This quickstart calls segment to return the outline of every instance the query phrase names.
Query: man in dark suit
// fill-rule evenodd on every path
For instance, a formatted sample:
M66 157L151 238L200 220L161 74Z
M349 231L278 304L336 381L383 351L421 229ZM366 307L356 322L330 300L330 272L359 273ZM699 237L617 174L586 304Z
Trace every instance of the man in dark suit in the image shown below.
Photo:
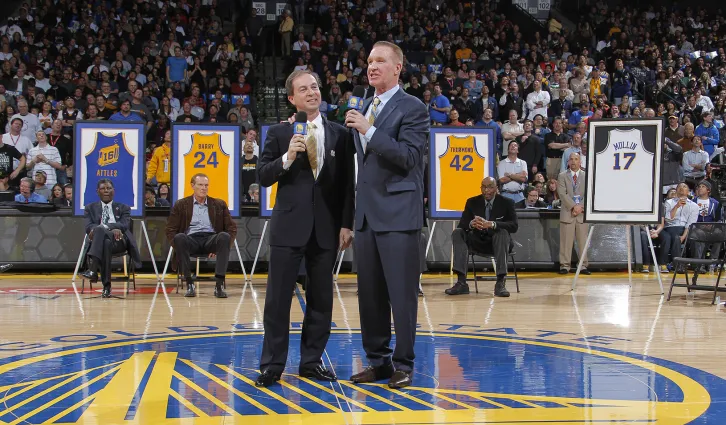
M495 296L502 297L509 297L510 295L505 286L508 266L507 259L511 244L511 234L516 233L518 229L518 222L513 201L498 194L496 180L490 176L483 180L481 185L482 195L468 198L458 226L452 233L453 252L454 258L453 269L457 276L457 282L444 292L449 295L469 294L469 289L466 279L469 251L469 246L477 252L493 254L495 259L497 278L494 291Z
M102 298L111 298L111 262L113 254L127 251L137 267L141 267L140 254L131 231L130 206L113 201L115 193L112 181L108 179L100 179L97 184L97 193L101 200L84 206L85 230L89 240L87 251L87 259L88 269L81 274L92 282L98 282L100 267L100 275L103 285Z
M256 386L267 387L279 380L287 361L289 338L290 309L296 280L304 257L306 280L305 293L307 302L301 338L300 376L322 381L336 381L337 377L323 366L321 358L330 334L333 303L333 279L332 272L338 248L345 249L351 244L354 210L354 151L349 131L342 126L329 121L319 113L321 98L319 81L310 71L294 71L286 81L288 99L298 110L307 112L307 135L293 134L293 125L286 123L270 127L258 167L260 184L266 187L278 184L276 201L270 224L270 263L264 311L264 339L260 363L261 374L256 381Z
M429 133L429 116L425 105L418 99L405 93L397 84L402 67L403 55L399 46L386 42L377 42L370 54L368 74L371 85L376 88L376 96L366 101L363 114L354 109L346 113L346 125L353 129L358 163L355 248L358 264L359 309L363 344L370 366L350 379L360 384L389 378L388 386L392 388L401 388L411 384L414 364L414 346L416 330L420 260L419 233L423 225L423 195L424 155ZM391 333L391 311L395 323L396 343L395 350L390 349Z
M196 290L190 267L190 255L206 254L211 258L216 258L215 271L215 298L228 298L223 288L229 258L230 248L236 237L237 227L232 219L226 201L208 197L209 179L205 174L199 173L192 176L190 183L193 190L193 194L177 201L173 207L166 228L166 236L168 241L174 249L180 273L187 282L187 292L184 297L196 297Z

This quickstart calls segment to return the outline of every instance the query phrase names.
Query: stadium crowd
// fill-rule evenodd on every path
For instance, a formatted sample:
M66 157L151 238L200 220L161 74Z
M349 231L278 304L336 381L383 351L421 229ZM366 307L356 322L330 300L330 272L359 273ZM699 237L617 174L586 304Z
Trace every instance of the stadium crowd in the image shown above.
M504 12L510 8L502 2L385 1L294 0L272 29L250 7L235 24L224 20L232 15L212 0L84 2L28 1L0 29L0 128L5 130L0 145L0 191L17 190L17 202L47 201L70 206L73 174L72 130L75 120L141 121L146 123L148 206L165 205L169 195L170 122L229 122L243 125L242 193L251 204L259 200L259 187L255 181L260 115L254 106L262 97L261 60L274 53L287 59L285 70L310 69L321 78L322 110L329 119L342 122L354 86L363 85L369 98L374 94L366 79L367 57L374 42L388 39L406 52L400 86L427 104L433 126L492 127L496 133L501 191L523 207L559 207L556 175L567 169L570 153L579 152L586 170L587 120L594 118L663 117L667 119L663 195L683 182L699 207L698 220L720 220L720 207L709 208L696 200L699 196L720 203L719 184L712 178L710 162L721 158L726 95L725 15L680 4L676 10L656 5L639 8L629 5L610 10L601 3L579 10L576 27L569 29L557 24L525 31ZM648 235L659 237L663 228L687 226L688 222L667 221ZM526 173L523 183L503 176L503 168Z

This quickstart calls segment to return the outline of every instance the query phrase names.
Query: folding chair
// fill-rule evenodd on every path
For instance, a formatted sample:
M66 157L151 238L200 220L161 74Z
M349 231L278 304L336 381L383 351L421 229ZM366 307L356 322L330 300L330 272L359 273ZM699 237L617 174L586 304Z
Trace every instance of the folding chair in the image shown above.
M673 258L674 272L667 300L670 301L673 287L685 287L689 293L693 290L706 291L713 291L713 295L712 304L714 304L718 292L726 292L726 287L719 287L720 280L723 269L726 244L726 223L694 223L689 228L687 239L682 249L681 256ZM714 286L689 283L688 270L687 265L692 265L694 269L703 266L717 265L719 270L717 280ZM706 248L713 245L720 245L720 252L717 258L700 259L685 257L686 253L689 248L691 253L695 252L695 243L702 243L706 245ZM686 284L679 284L675 283L679 269L682 269L685 276Z
M136 290L136 274L135 263L131 258L127 249L124 252L118 253L112 255L112 264L114 259L122 258L123 264L124 276L111 277L111 282L126 282L126 290L125 294L129 295L130 285L133 285L133 289ZM81 253L87 256L86 247L86 242L90 242L87 234L84 239L83 252ZM84 293L84 290L86 278L82 277L81 293ZM133 220L130 220L130 226L129 230L133 235ZM92 282L89 280L89 289L93 292Z
M493 268L496 273L496 266L497 268L495 258L491 252L483 252L472 249L471 245L467 242L469 253L469 262L471 263L473 270L475 290L478 294L478 281L495 281L497 280L496 276L477 276L476 268L477 268L475 257L482 257L487 262L491 262ZM517 292L520 293L516 263L515 259L516 253L514 249L515 240L511 240L508 254L512 263ZM517 243L517 245L521 247L521 245ZM467 282L471 279L467 278Z
M208 254L194 254L189 257L196 262L196 269L195 274L192 275L192 279L195 284L198 282L216 282L216 278L212 275L213 276L200 276L200 264L201 260L209 261ZM183 287L184 282L184 278L177 270L177 279L176 292L178 295L180 287ZM223 287L226 291L226 279L223 284Z

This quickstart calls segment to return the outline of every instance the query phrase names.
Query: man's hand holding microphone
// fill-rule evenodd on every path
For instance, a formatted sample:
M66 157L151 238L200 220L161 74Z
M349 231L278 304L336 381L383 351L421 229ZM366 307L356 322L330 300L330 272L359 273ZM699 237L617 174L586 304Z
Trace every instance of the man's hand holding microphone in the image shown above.
M293 161L298 158L302 157L302 153L306 151L305 139L307 134L307 112L301 111L296 113L294 122L293 123L293 136L290 141L287 153L287 161Z
M358 131L361 135L365 135L367 131L371 128L371 125L363 114L362 112L365 93L365 89L361 86L356 86L348 103L349 110L346 113L345 120L345 124L348 128L352 128Z

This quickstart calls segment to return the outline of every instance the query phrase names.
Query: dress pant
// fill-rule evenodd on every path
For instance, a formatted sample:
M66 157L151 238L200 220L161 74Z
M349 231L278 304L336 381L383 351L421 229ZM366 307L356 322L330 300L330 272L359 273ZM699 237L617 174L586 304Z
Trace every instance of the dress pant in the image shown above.
M666 264L674 258L681 256L681 246L680 237L686 228L683 226L673 226L671 227L665 227L659 236L662 238L661 245L661 264Z
M104 286L110 285L111 281L111 261L114 254L118 254L127 250L128 242L124 234L120 240L115 239L112 230L107 229L101 225L93 228L93 238L90 242L90 246L86 254L93 257L97 267L89 267L94 273L99 271L92 268L100 267L100 277Z
M313 229L310 239L305 247L270 246L269 268L264 311L264 337L260 365L260 371L270 370L274 372L283 372L287 361L289 344L290 310L296 281L304 257L307 278L305 294L306 299L301 339L301 352L300 367L311 368L322 363L322 356L330 335L333 304L333 277L332 272L337 251L333 249L324 249L319 246Z
M560 158L549 158L549 156L546 160L546 172L548 180L553 179L557 180L558 176L560 172L561 163L562 159Z
M231 238L227 232L214 233L208 232L200 232L191 234L179 233L174 237L174 247L176 254L179 267L179 272L185 279L188 282L192 280L191 265L191 255L208 254L212 253L216 254L215 275L216 278L225 279L229 258Z
M479 231L472 230L468 232L463 229L457 228L452 232L453 254L454 255L453 268L454 272L466 275L468 269L469 247L470 245L475 253L486 254L493 254L497 270L497 276L506 275L508 268L508 254L511 244L511 237L508 231L500 229L489 232Z
M412 372L414 364L414 346L416 334L420 264L419 230L408 231L376 232L365 222L362 231L357 231L354 241L357 258L359 311L363 346L370 364L375 367L391 364L398 370ZM390 348L391 336L391 312L395 323L396 345L394 350Z
M589 228L588 224L579 222L576 220L571 223L566 223L560 222L560 250L559 254L560 268L569 270L571 266L571 256L576 238L580 256L584 256L582 268L587 268L588 264L588 260L586 255L583 251L586 241Z

